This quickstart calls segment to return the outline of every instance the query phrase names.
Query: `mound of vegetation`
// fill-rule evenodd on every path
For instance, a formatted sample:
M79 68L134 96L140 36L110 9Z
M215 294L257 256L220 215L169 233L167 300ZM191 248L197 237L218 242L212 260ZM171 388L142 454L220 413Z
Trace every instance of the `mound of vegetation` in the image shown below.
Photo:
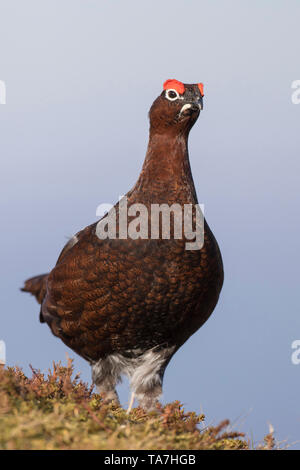
M197 415L193 412L186 412L178 401L159 407L156 413L145 413L143 409L135 408L128 416L125 410L113 404L106 404L100 394L93 393L91 387L81 381L78 375L73 378L73 370L72 361L70 359L66 368L59 364L54 364L47 377L39 371L32 369L32 378L27 378L20 368L0 368L0 449L73 449L134 450L145 449L149 450L226 449L249 449L250 444L243 434L229 430L229 422L225 421L216 426L205 427L203 415ZM260 449L272 449L275 444L273 435L269 433Z

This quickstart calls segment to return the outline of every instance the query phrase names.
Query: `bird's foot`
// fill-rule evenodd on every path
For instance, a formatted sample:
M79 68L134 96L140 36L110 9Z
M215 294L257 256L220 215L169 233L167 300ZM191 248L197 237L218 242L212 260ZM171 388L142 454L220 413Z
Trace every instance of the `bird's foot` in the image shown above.
M158 399L161 393L155 393L147 392L149 393L137 394L136 397L138 400L139 406L148 413L151 412L159 412L160 407L159 406L159 401Z

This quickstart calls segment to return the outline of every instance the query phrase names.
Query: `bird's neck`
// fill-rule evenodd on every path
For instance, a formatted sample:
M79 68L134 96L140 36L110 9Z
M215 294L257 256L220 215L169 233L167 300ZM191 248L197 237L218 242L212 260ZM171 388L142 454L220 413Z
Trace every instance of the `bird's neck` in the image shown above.
M145 192L162 193L166 193L175 195L190 199L196 199L196 195L190 165L188 151L188 136L183 134L174 135L166 133L162 134L155 133L150 131L150 135L148 147L145 159L141 173L135 188L139 191Z

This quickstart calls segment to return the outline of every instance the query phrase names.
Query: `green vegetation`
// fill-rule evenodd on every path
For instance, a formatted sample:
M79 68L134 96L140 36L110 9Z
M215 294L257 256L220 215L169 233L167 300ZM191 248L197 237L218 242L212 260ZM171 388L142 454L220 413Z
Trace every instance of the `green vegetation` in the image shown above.
M141 408L135 408L128 416L123 409L112 404L106 404L100 395L92 393L92 388L80 380L78 375L73 378L73 361L69 360L67 367L53 363L53 370L49 372L47 377L32 368L32 378L27 378L20 368L0 368L0 449L121 449L125 450L132 449L164 450L173 449L250 449L250 441L241 433L228 431L229 421L224 421L215 427L211 426L205 427L203 414L199 416L192 412L186 412L178 401L160 407L157 413L146 414ZM273 435L269 434L259 449L272 449L275 445Z

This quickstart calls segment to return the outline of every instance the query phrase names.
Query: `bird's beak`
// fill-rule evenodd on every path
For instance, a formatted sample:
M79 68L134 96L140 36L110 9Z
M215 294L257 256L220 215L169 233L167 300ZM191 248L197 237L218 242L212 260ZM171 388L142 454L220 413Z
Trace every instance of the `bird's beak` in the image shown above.
M202 102L193 102L191 103L187 103L183 105L180 111L179 116L179 117L184 116L188 116L192 114L197 112L199 113L202 109Z

